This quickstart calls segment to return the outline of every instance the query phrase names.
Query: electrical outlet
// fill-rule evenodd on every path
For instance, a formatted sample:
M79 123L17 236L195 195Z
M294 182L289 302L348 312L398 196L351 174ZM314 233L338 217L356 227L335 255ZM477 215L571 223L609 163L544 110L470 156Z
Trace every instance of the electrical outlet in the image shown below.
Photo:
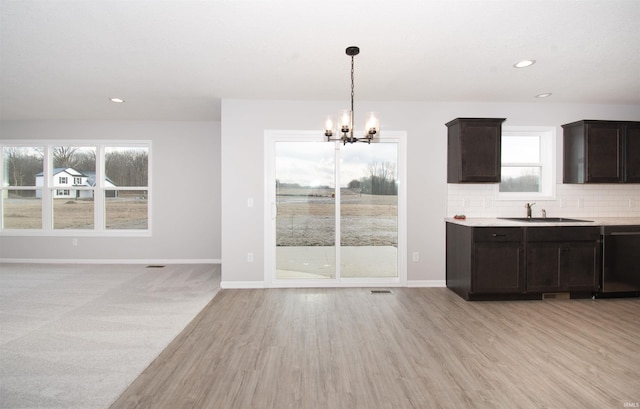
M419 252L413 252L412 256L413 262L418 262L419 260Z
M251 262L250 263L254 262L254 254L252 252L248 252L250 253L247 253L247 262Z
M74 246L78 246L78 240L77 238L73 238L72 241L72 245Z
M247 203L247 207L249 208L253 208L254 206L254 199L255 198L251 197L249 199L248 197Z

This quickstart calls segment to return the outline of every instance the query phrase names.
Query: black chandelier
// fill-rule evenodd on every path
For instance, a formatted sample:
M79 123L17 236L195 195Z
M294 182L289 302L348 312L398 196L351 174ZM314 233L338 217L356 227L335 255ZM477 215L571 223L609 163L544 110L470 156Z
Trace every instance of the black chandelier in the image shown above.
M332 117L328 116L325 122L325 128L324 133L328 141L342 141L344 145L360 141L370 143L374 136L379 133L379 119L377 113L373 112L367 113L365 125L365 132L363 137L355 137L353 128L354 120L354 57L360 53L359 47L354 46L346 47L346 54L351 57L351 110L343 110L340 115L338 124L341 135L340 137L333 137L336 134L335 123Z

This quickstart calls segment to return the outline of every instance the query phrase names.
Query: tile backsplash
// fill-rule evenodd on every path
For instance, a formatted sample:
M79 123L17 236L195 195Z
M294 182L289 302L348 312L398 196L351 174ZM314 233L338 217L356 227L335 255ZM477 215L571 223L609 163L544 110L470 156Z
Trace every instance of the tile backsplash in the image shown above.
M464 214L468 217L526 217L525 202L537 202L533 209L533 217L541 217L541 209L545 209L548 217L640 217L640 185L634 184L603 184L593 185L557 184L555 199L549 200L528 199L518 200L497 200L496 195L496 184L448 184L447 216L451 217L457 214Z

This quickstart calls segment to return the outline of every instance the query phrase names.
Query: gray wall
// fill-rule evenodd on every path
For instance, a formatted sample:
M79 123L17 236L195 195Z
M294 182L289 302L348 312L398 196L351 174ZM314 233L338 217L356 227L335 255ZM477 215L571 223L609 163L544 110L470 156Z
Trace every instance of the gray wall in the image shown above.
M120 140L152 140L152 237L89 237L79 236L78 247L72 246L72 237L0 236L0 258L11 259L83 261L88 260L108 261L129 260L143 261L147 260L183 262L212 262L221 260L220 185L220 122L66 121L1 121L0 126L0 139Z
M467 102L460 103L356 102L356 117L367 111L379 111L381 118L381 130L407 131L407 212L408 226L407 239L408 285L422 285L445 280L445 232L443 219L447 216L446 156L447 142L445 123L457 117L507 117L506 126L556 126L558 138L557 161L560 170L562 133L561 124L583 119L640 120L640 106L575 105L551 103L547 100L524 104L499 103L483 104ZM264 281L264 130L317 130L320 134L324 117L343 108L347 102L267 101L224 100L222 111L222 249L223 265L222 274L223 286L258 286ZM414 263L409 255L416 251L420 252L420 261ZM247 262L247 252L254 252L254 263ZM255 207L247 208L247 200L254 197Z
M226 284L255 286L264 281L264 130L321 130L324 116L342 109L348 101L326 102L224 100L222 106L222 122L146 122L10 121L0 122L0 139L150 139L153 144L153 236L134 238L104 238L80 237L79 246L73 248L70 237L22 237L0 236L0 258L22 259L163 260L223 260L222 279ZM555 104L544 101L527 104L501 104L356 101L356 116L371 109L380 112L383 130L407 131L407 161L408 235L407 240L408 280L416 285L445 279L444 220L447 215L446 152L446 122L456 117L505 117L510 126L557 126L559 162L561 157L561 124L581 119L640 120L640 106L577 105ZM420 262L413 262L409 256L415 251L420 252ZM247 251L254 253L254 263L246 262ZM248 197L254 198L254 208L247 207Z

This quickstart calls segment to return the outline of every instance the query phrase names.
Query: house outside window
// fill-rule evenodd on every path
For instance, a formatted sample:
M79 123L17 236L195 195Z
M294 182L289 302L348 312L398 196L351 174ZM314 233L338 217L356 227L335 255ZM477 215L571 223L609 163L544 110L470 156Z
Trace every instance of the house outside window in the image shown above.
M76 235L81 231L91 235L148 235L150 231L150 141L89 142L55 143L30 143L23 141L0 141L0 180L4 181L0 187L0 234L30 234L55 235L68 233Z
M498 187L497 199L529 200L534 199L542 200L546 198L553 199L555 192L555 128L505 127L502 132L501 147L501 181Z

